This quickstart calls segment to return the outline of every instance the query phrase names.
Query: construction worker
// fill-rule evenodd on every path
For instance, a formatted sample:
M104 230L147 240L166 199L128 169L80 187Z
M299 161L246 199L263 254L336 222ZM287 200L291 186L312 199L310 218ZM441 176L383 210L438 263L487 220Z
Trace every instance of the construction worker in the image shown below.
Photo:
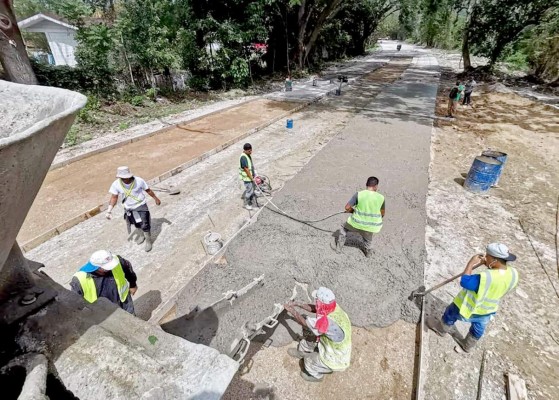
M122 166L117 169L116 179L112 184L109 190L111 196L106 215L106 219L112 219L112 211L117 202L119 194L122 194L122 203L125 211L124 215L127 225L128 234L131 234L131 225L135 225L138 235L136 241L137 245L145 242L145 251L148 252L152 249L151 224L151 218L149 209L147 205L147 200L144 191L152 197L155 201L156 205L160 205L161 201L142 178L133 176L129 168L125 166Z
M243 153L241 154L240 161L239 174L240 178L243 182L245 189L243 194L244 208L248 210L252 210L254 205L258 207L256 200L254 179L255 175L255 172L251 156L252 152L252 147L250 143L245 143L243 147Z
M379 180L375 177L369 177L366 184L366 190L361 191L354 194L345 207L345 211L352 214L345 223L341 226L336 245L332 246L337 253L341 253L346 240L347 231L358 233L363 238L365 246L364 253L367 258L371 257L372 253L372 238L374 233L378 233L381 230L385 213L385 201L384 196L377 192Z
M350 364L352 343L351 336L351 323L347 314L336 302L334 293L329 288L321 287L311 293L315 300L315 304L310 304L291 302L284 305L284 309L293 316L295 320L305 328L310 330L316 336L315 340L302 339L299 343L297 348L288 349L288 354L293 357L304 360L305 371L300 373L303 379L310 382L321 382L326 374L347 370ZM295 310L295 306L309 312L316 313L316 317L304 317Z
M134 307L132 296L137 292L137 277L130 262L119 256L115 255L105 250L99 250L92 254L88 263L83 266L73 277L70 284L72 291L77 293L90 303L94 303L100 296L107 299L129 313L134 314Z
M498 309L500 300L518 284L518 273L515 268L508 266L507 262L516 260L516 256L510 252L506 245L498 243L492 243L487 246L485 255L476 255L471 258L466 267L460 282L462 289L445 311L441 320L433 317L427 317L427 325L441 336L447 335L457 320L471 323L469 332L464 340L458 342L459 346L454 347L457 352L470 352L476 345L484 333L487 325ZM486 265L488 269L474 274L472 270L482 265Z

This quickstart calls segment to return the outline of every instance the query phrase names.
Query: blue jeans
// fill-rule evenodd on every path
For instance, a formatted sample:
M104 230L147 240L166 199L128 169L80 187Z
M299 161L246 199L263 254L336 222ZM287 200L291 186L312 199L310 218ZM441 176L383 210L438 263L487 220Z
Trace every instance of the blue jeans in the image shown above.
M475 339L480 339L483 335L488 324L493 314L485 315L478 315L474 314L469 318L464 318L459 312L459 308L452 302L446 309L443 315L442 319L445 324L450 326L454 325L457 320L472 323L469 331Z

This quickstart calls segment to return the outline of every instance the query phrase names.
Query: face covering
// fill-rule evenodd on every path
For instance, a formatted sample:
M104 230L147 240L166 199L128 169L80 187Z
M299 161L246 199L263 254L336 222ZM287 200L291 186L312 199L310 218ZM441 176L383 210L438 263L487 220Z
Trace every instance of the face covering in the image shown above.
M317 317L316 328L321 335L327 332L329 325L329 321L327 315L331 313L335 310L336 306L336 302L334 301L330 303L326 304L317 299L316 302Z

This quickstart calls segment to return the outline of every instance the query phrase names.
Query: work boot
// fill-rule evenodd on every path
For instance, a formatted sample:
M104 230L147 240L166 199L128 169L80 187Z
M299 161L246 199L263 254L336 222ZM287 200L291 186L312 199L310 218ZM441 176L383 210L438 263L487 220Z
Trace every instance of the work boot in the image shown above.
M321 378L319 379L312 376L303 371L300 371L300 375L304 380L308 382L317 383L322 382L324 378Z
M479 339L476 338L469 332L466 337L463 341L458 341L459 346L455 346L454 350L458 353L468 353L472 351L475 347L476 346Z
M448 325L444 323L441 319L430 316L426 319L427 326L437 334L442 337L449 333L452 327L451 325Z
M246 210L253 210L253 207L249 204L248 203L243 206Z
M287 352L290 356L297 359L301 359L304 358L305 354L297 349L298 348L289 348Z
M145 242L145 250L146 252L150 252L152 249L152 242L151 233L149 232L144 232Z
M337 239L337 241L334 237L335 243L335 245L331 245L331 246L335 251L338 254L342 254L345 241L346 237L341 235L339 235Z
M365 249L364 252L365 257L367 258L371 258L373 254L372 250L370 249Z
M145 238L143 232L139 229L137 229L136 232L137 237L135 242L139 245L143 243L145 240Z

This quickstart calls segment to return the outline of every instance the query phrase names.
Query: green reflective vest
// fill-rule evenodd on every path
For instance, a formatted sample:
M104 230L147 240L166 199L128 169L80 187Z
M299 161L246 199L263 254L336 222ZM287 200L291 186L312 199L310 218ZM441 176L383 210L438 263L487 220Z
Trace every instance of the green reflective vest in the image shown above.
M348 368L350 364L352 343L351 334L351 323L348 316L338 304L334 311L327 316L336 323L344 331L344 338L342 342L334 342L325 335L321 335L318 345L319 351L319 357L324 364L334 371L342 371Z
M357 196L358 200L357 204L354 208L354 211L346 222L353 227L364 231L376 233L380 232L383 222L381 212L381 208L384 203L384 196L377 192L367 190L359 191Z
M251 182L251 180L246 173L244 169L239 166L239 175L241 180L245 182ZM241 155L241 160L243 157L247 160L248 168L252 175L253 171L253 167L251 158L247 154L243 152Z
M91 276L92 275L82 271L79 271L74 275L80 283L86 301L93 304L98 298L97 291L94 280ZM121 302L124 303L129 293L129 284L125 277L121 264L120 263L111 271L115 280Z
M477 274L480 276L480 284L477 293L463 288L454 299L454 303L459 309L461 315L465 318L469 318L473 315L485 315L496 312L498 310L500 299L504 296L518 284L518 273L514 267L507 267L507 270L489 269Z

